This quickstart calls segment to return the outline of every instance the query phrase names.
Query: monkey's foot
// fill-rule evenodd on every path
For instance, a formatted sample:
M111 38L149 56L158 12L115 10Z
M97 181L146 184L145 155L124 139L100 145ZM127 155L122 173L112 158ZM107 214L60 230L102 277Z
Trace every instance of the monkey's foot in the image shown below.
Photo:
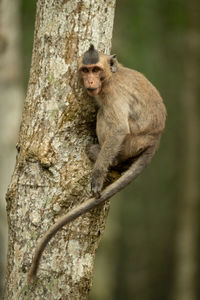
M98 144L94 144L92 145L86 149L86 152L89 158L92 162L95 162L100 151L100 145Z

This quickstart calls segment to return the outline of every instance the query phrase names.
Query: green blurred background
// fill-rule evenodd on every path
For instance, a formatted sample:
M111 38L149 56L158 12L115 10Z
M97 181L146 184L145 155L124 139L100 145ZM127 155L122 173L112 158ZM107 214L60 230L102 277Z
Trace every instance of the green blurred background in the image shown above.
M199 210L200 197L199 188L199 117L200 107L199 103L200 89L200 1L193 0L117 0L114 28L112 52L117 54L118 60L124 65L142 72L159 90L167 107L168 115L166 129L162 139L160 148L152 163L138 179L112 200L111 207L104 237L98 250L95 271L94 285L89 300L195 300L200 299L199 279L200 275ZM23 0L21 4L21 48L23 60L24 88L26 90L29 74L33 37L35 10L35 0Z

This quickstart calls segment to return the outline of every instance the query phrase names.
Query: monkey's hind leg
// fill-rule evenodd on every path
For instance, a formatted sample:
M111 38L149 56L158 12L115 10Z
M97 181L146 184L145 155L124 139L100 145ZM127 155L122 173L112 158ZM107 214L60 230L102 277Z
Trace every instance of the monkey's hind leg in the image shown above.
M95 162L99 153L101 148L99 144L94 144L89 147L88 148L86 151L87 151L87 154L89 158L92 162Z

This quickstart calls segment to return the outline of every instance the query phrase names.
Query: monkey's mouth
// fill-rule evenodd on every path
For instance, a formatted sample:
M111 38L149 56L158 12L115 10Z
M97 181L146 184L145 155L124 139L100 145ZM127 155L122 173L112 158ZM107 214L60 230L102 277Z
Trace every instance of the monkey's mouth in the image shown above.
M87 88L87 91L90 96L94 96L98 94L100 90L98 89L100 88Z

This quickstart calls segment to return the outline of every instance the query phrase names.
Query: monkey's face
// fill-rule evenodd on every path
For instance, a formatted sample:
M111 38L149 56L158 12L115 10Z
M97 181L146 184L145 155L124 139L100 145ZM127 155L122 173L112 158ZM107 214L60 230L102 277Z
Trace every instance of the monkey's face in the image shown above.
M94 96L98 95L101 91L102 86L102 82L104 78L103 73L104 73L103 69L100 65L96 64L91 64L93 65L83 65L79 70L81 79L82 79L84 87L86 88L87 92L90 96Z

